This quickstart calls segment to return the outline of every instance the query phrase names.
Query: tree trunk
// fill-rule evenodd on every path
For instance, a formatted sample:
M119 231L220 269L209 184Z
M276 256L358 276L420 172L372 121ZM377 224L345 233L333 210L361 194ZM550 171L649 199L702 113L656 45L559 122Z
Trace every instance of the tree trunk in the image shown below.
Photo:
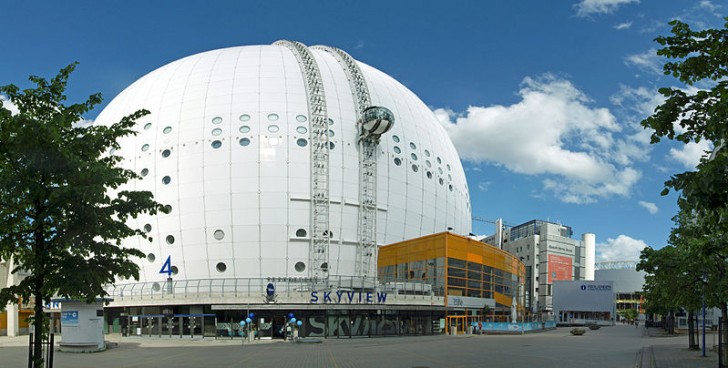
M41 286L37 284L34 296L35 298L34 315L33 324L34 328L33 355L33 368L43 368L42 344L44 332L43 325L44 320L43 303L43 299L41 295Z
M699 350L699 344L697 336L698 333L696 327L696 317L695 312L691 310L688 313L688 323L689 345L689 349L694 350Z
M721 343L720 349L721 359L725 365L728 361L728 328L725 327L728 326L727 320L728 316L728 305L725 303L721 303L721 315L722 317L720 329L721 337L720 339Z

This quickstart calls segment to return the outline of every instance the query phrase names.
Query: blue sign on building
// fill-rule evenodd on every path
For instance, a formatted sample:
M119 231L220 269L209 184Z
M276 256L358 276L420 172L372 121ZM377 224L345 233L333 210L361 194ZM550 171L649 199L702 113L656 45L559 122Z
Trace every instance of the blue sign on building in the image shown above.
M61 313L61 326L78 326L79 324L79 315L78 311L64 311L62 312Z

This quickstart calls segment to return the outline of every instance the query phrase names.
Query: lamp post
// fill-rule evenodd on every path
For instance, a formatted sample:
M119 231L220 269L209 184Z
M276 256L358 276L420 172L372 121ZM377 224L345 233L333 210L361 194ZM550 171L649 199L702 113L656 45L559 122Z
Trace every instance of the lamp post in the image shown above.
M706 349L705 342L706 344L705 327L705 319L706 315L705 300L705 293L704 289L705 285L707 282L707 274L703 273L701 278L703 282L702 295L702 357L706 357Z

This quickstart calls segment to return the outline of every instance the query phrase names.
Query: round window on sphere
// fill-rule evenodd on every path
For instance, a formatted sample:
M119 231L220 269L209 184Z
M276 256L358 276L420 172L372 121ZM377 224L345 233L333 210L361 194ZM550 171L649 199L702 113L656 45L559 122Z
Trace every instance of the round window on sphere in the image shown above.
M401 149L397 146L393 146L395 147L393 149L395 153L399 154L401 153Z
M335 147L335 146L334 142L329 142L329 150L333 150Z
M306 237L307 235L306 229L300 228L296 230L296 237Z
M251 117L249 117L251 116L247 114L243 114L239 116L239 120L242 121L249 121Z
M432 176L432 172L428 171L427 172L426 174L428 179L432 179L433 175Z
M272 113L267 116L269 121L277 121L279 118L278 114Z
M215 117L212 119L212 123L214 124L218 124L222 123L223 119L220 117Z
M147 256L147 260L151 263L152 263L156 260L156 256L152 253L149 253Z
M411 167L414 172L418 172L418 166L413 164Z
M239 140L239 144L242 146L247 146L251 143L250 139L246 138L243 138Z
M427 150L425 150L424 153L426 157L430 157L430 152Z
M222 240L225 236L225 234L223 230L218 229L217 231L216 229L213 235L216 240Z
M308 143L306 139L300 138L297 141L297 145L301 147L303 147L307 146Z
M141 147L141 151L145 152L146 151L148 150L150 146L148 145L150 144L145 144Z
M164 149L162 153L162 157L166 158L170 156L171 155L171 151L168 149Z
M177 266L173 266L171 267L172 275L177 275L179 271L179 270Z
M143 170L142 168L140 175L143 177L147 176L149 172L150 171L146 168L144 168Z
M165 205L164 208L164 213L169 214L172 212L173 208L171 205Z
M161 288L159 283L158 282L154 282L152 286L152 290L156 292L160 291Z
M412 149L416 149L416 144L412 142L409 143L409 144L411 148Z
M449 185L449 191L453 192L451 191L453 191L453 186L451 185Z
M412 160L416 161L418 158L416 154L414 153L412 153L411 156Z
M305 265L304 263L299 261L299 262L296 263L294 267L297 272L303 272L305 269Z
M439 179L439 184L442 185L444 184L444 182L442 178Z
M392 138L394 142L398 143L400 142L400 138L398 136L394 135L393 134Z
M172 127L168 126L164 128L163 131L164 134L168 134L172 131Z
M152 123L147 123L144 125L144 129L147 130L151 128L152 127Z
M300 122L305 122L307 121L307 117L303 115L297 115L296 118L297 121Z
M250 132L251 128L249 126L245 125L244 125L240 127L239 130L242 133L246 133Z
M447 164L446 167L448 171L451 171L451 168L449 164Z
M225 272L227 268L225 263L221 262L218 262L216 266L216 270L221 273Z
M221 147L222 146L222 142L220 140L216 140L211 143L211 147L214 149L217 149Z
M222 134L222 129L218 128L216 128L212 130L211 134L214 136L218 136Z
M165 185L169 184L171 181L171 177L169 176L164 176L162 179L162 183Z
M306 127L302 126L298 126L296 129L296 131L300 134L306 134L308 130Z
M426 160L426 165L428 168L431 167L431 162L428 160Z
M151 232L152 228L151 224L145 224L143 228L145 232Z
M175 240L174 236L170 235L168 235L165 239L166 243L172 245L170 244L174 244Z
M436 159L438 164L441 164L442 162L440 157L437 157Z
M333 137L335 134L333 130L328 130L328 133L329 137Z
M400 166L402 162L400 158L394 158L394 161L395 165Z
M333 121L330 117L328 120L328 122L329 126L334 125L334 119Z
M279 131L279 126L275 125L271 125L268 127L268 131L272 133L275 133Z

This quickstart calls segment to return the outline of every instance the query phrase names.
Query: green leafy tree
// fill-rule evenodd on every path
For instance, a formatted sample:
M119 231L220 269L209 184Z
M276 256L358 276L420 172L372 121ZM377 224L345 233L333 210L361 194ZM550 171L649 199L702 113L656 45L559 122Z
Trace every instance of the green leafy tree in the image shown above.
M0 90L20 111L14 114L0 103L0 258L13 260L16 266L12 271L26 270L31 274L17 284L0 290L0 304L17 303L19 298L34 301L34 367L42 365L41 342L47 333L46 319L42 307L55 295L89 301L106 294L104 286L114 282L116 278L138 278L138 267L132 258L145 256L141 251L120 246L122 239L135 235L146 237L141 230L131 228L126 224L127 220L145 212L153 214L162 209L150 192L127 191L120 188L126 181L139 177L134 172L119 167L120 157L108 154L111 148L118 149L117 139L134 134L135 120L147 114L145 110L137 111L111 126L87 125L79 124L85 114L102 101L99 94L91 95L84 103L64 105L67 81L76 64L64 68L51 80L33 76L29 78L36 87L22 91L15 85L1 86Z
M663 68L665 74L673 76L690 88L665 87L658 90L666 99L664 103L657 107L654 114L643 121L642 125L653 130L651 141L655 144L664 138L686 143L708 140L716 146L702 158L696 170L675 174L665 183L664 196L671 190L679 193L678 203L680 210L675 219L677 225L671 233L671 243L683 248L701 274L699 284L709 306L720 307L724 318L728 318L728 272L728 241L726 237L728 229L728 150L724 149L728 136L728 17L722 29L692 30L690 26L679 21L672 21L671 36L657 37L656 41L663 47L656 53L669 59ZM723 341L728 341L728 330L724 329ZM724 349L724 359L728 360L728 350Z

